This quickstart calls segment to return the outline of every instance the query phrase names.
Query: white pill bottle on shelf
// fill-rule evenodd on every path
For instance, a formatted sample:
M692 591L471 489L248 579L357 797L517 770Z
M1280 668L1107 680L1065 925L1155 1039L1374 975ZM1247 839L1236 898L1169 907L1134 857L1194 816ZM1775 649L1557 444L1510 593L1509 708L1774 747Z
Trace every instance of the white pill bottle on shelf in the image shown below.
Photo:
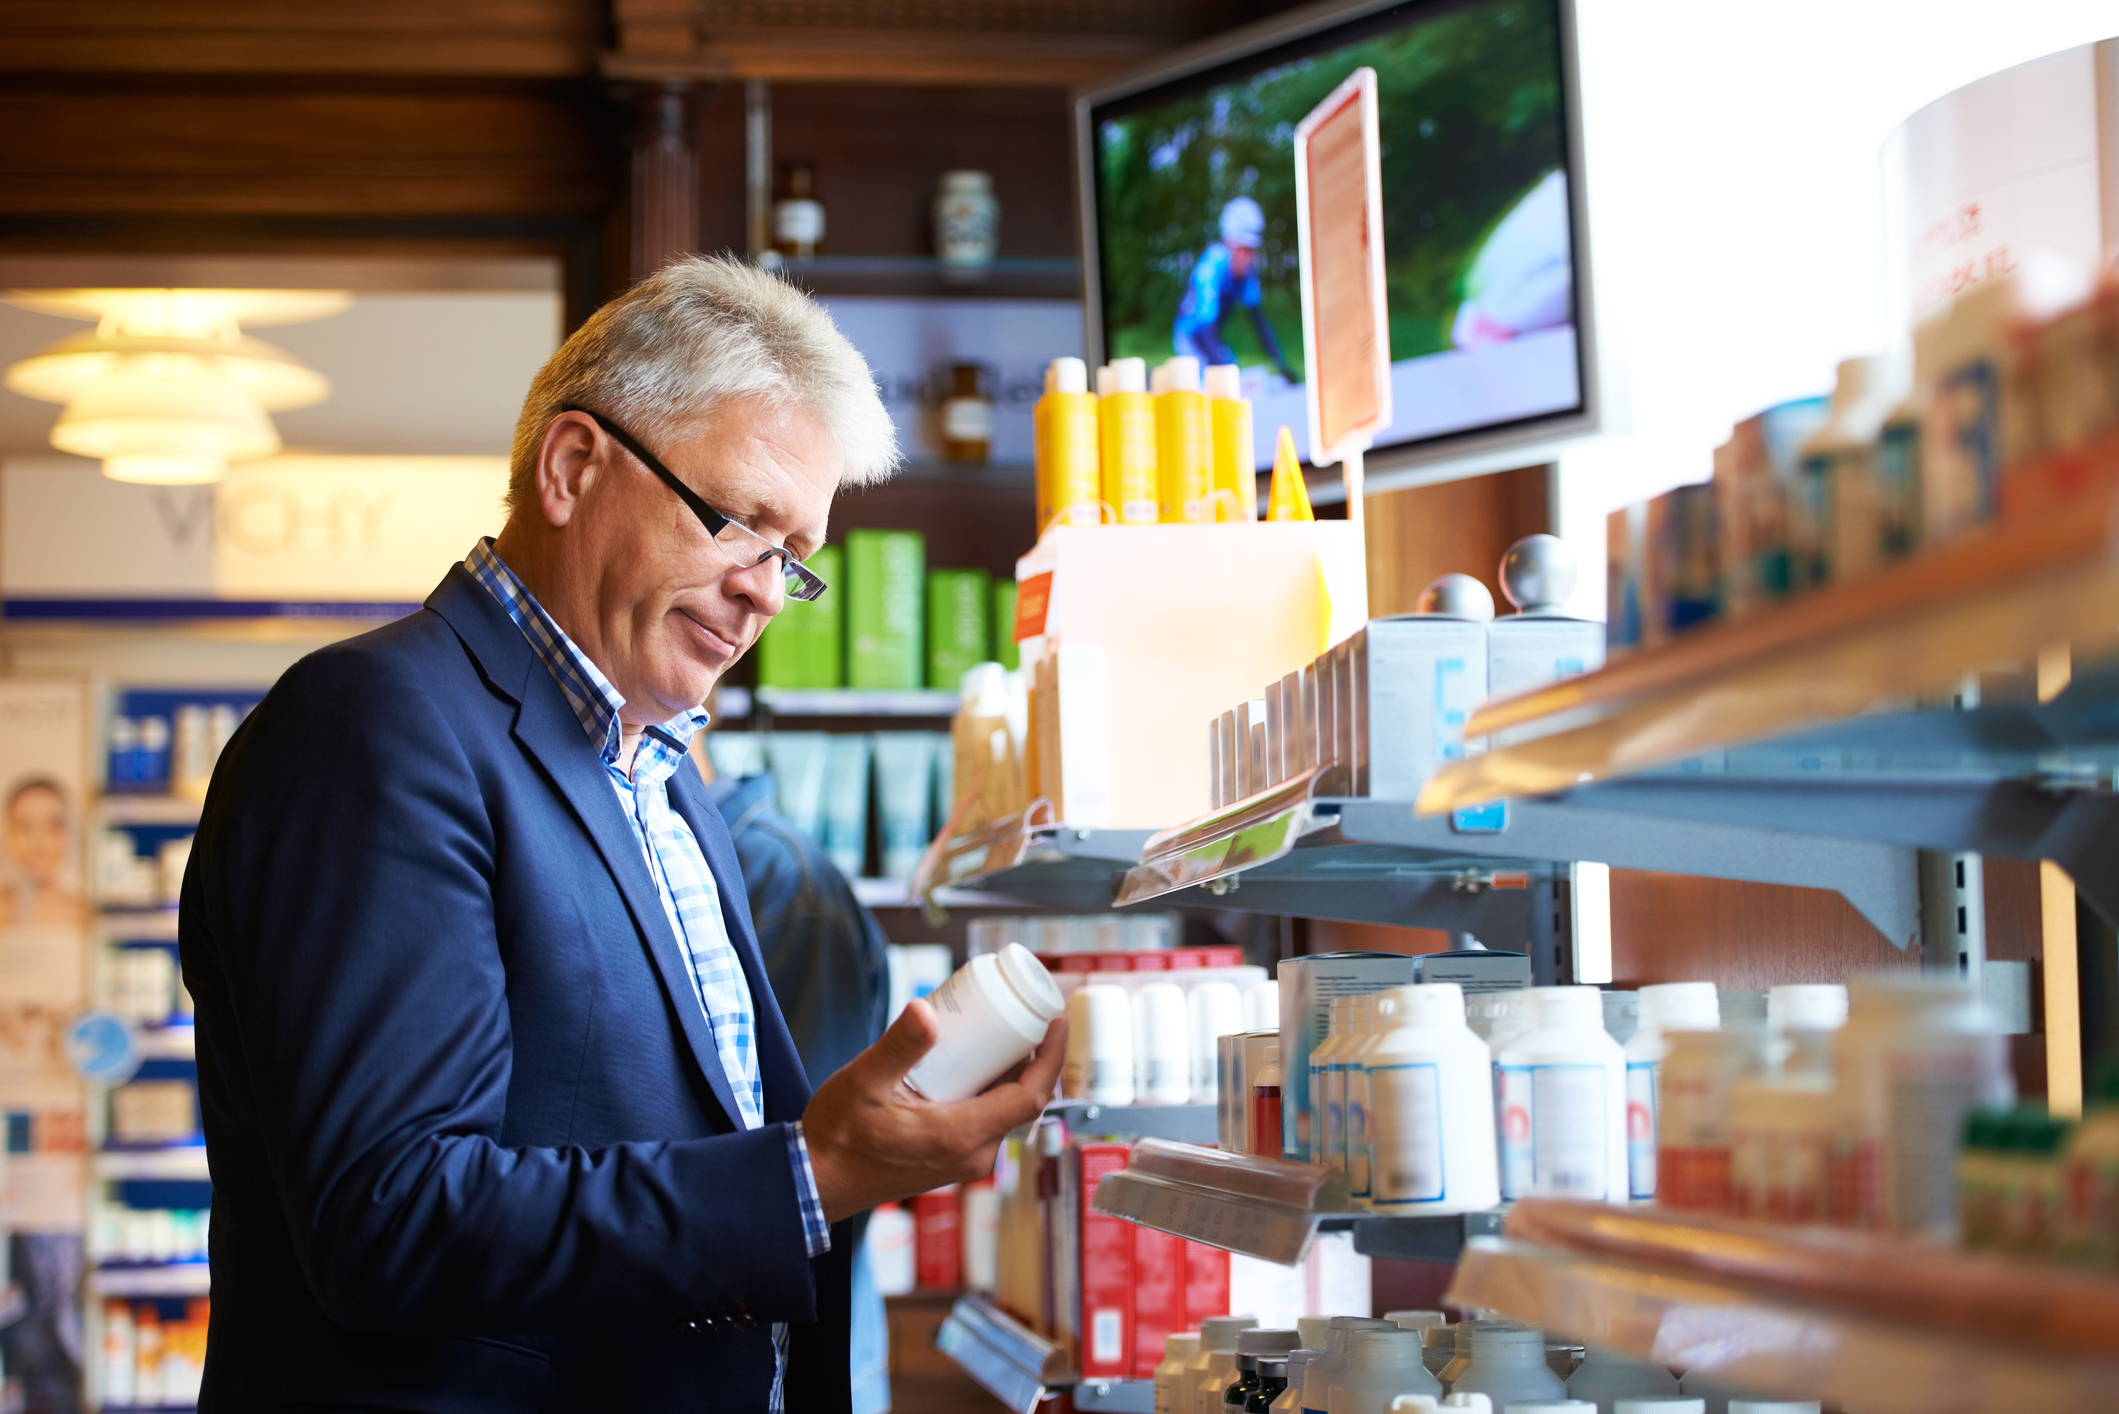
M1658 1187L1657 1155L1660 1099L1660 1068L1669 1050L1664 1033L1671 1030L1716 1030L1719 1025L1718 992L1713 982L1683 982L1643 986L1637 994L1638 1026L1624 1048L1626 1063L1626 1130L1629 1174L1629 1196L1638 1201L1655 1199Z
M1532 988L1533 1029L1515 1038L1497 1058L1496 1080L1501 1196L1507 1201L1531 1195L1625 1202L1629 1192L1626 1138L1626 1061L1622 1049L1604 1029L1600 989L1587 985Z
M1367 1108L1371 1179L1370 1205L1377 1213L1448 1214L1485 1210L1499 1202L1493 1106L1489 1101L1492 1059L1486 1044L1467 1026L1461 988L1452 982L1399 987L1385 994L1394 1009L1391 1026L1366 1053Z
M1105 1106L1124 1106L1134 1104L1136 1065L1133 1002L1124 988L1112 984L1094 983L1079 987L1067 1001L1068 1033L1060 1087L1064 1098Z
M1135 1103L1146 1105L1182 1105L1189 1100L1191 1089L1191 1060L1186 996L1175 983L1159 982L1138 987L1132 997Z
M1012 943L999 953L975 957L926 998L939 1024L940 1038L905 1078L910 1086L931 1101L946 1102L975 1096L1032 1053L1066 1006L1053 979L1036 957L1019 944Z

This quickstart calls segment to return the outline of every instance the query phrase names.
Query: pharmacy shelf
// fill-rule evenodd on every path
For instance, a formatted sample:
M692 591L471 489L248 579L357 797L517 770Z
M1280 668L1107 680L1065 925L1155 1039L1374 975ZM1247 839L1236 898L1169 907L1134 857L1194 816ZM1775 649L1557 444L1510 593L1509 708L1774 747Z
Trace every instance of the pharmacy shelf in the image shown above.
M138 1052L143 1060L173 1059L191 1060L196 1058L196 1029L190 1025L166 1025L168 1026L139 1028L135 1033Z
M1040 800L1024 812L950 841L923 863L913 885L916 894L953 886L1052 908L1082 911L1109 910L1119 879L1139 858L1151 831L1077 828L1051 818L1049 805Z
M107 825L196 825L201 817L202 801L164 794L137 794L111 793L100 797L95 808L100 822Z
M1145 1140L1135 1146L1127 1168L1099 1181L1095 1211L1222 1249L1288 1265L1301 1261L1319 1231L1352 1231L1355 1250L1374 1258L1455 1262L1469 1241L1501 1231L1503 1210L1443 1215L1382 1214L1361 1210L1349 1199L1344 1174L1317 1166L1237 1154L1190 1144Z
M1344 782L1342 772L1314 771L1150 840L1115 894L1120 907L1152 900L1271 913L1414 925L1471 933L1492 947L1527 947L1552 911L1541 891L1577 861L1837 890L1899 947L1917 939L1917 886L1911 851L1885 843L1831 840L1729 820L1680 819L1602 808L1593 793L1562 801L1521 801L1439 817L1418 815L1410 803L1323 794Z
M919 902L908 881L900 879L858 878L849 881L857 901L870 909L911 906ZM1019 906L1020 901L1011 897L965 889L944 887L935 891L934 902L943 908L1006 908Z
M206 1262L188 1262L99 1268L90 1274L88 1287L93 1295L114 1297L187 1297L209 1295L210 1271Z
M100 1151L92 1156L92 1168L96 1178L111 1180L137 1179L146 1180L203 1181L210 1179L206 1148L202 1145L153 1149Z
M1176 1105L1098 1105L1066 1100L1046 1107L1045 1116L1061 1119L1073 1134L1107 1135L1130 1140L1153 1138L1211 1147L1218 1138L1218 1106L1212 1103Z
M130 941L175 941L178 935L178 909L171 907L103 908L96 913L97 925L105 937Z
M753 691L753 710L762 709L776 716L879 717L950 718L959 706L959 695L953 690L926 690L797 689L762 687Z
M1969 1255L1940 1246L1835 1230L1778 1228L1704 1216L1553 1200L1524 1200L1510 1212L1501 1238L1477 1238L1464 1253L1446 1302L1493 1311L1586 1343L1707 1376L1718 1384L1860 1408L1864 1414L1976 1414L2008 1406L2077 1414L2119 1406L2119 1278L2040 1264ZM2008 1312L2007 1338L1995 1338L1994 1312Z
M1030 1414L1051 1392L1075 1386L1078 1377L1068 1368L1059 1345L1036 1335L981 1297L968 1295L959 1298L940 1327L935 1345L1000 1402L1020 1414Z
M1968 676L2000 664L2024 664L2055 645L2095 659L2119 644L2119 437L2092 448L2085 477L2092 487L2070 505L1980 531L1856 581L1817 590L1746 617L1702 627L1663 645L1629 654L1600 670L1481 707L1466 727L1473 737L1502 733L1507 744L1452 764L1430 779L1419 800L1424 813L1439 814L1496 799L1547 795L1719 750L1951 692Z
M933 257L881 256L823 256L780 261L779 268L788 279L819 295L868 295L1078 299L1080 288L1079 263L1070 258L1001 257L978 269L951 267Z

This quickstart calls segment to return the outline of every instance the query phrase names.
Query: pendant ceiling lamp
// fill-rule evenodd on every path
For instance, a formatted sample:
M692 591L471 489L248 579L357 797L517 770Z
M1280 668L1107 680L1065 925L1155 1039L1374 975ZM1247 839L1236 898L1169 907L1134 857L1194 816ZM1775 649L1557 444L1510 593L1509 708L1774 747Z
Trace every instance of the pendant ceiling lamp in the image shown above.
M268 412L314 405L329 396L330 382L285 351L241 331L240 324L294 323L338 313L352 302L345 292L296 290L84 289L15 292L8 302L37 311L99 321L96 331L69 337L7 368L4 386L24 396L66 404L49 438L55 449L102 461L104 475L120 481L184 484L218 481L231 463L271 456L282 445Z

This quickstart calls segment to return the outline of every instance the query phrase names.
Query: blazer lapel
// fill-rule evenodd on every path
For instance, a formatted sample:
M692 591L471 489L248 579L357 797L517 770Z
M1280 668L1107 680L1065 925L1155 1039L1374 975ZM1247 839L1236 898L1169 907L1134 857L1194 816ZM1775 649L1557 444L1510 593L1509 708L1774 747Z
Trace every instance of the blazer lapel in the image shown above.
M741 1128L740 1111L714 1042L701 1002L640 847L602 763L545 666L532 654L523 684L513 734L539 762L583 823L613 876L640 931L693 1056L732 1125Z
M729 937L741 964L751 994L764 1094L764 1116L767 1123L798 1120L812 1092L770 985L749 907L747 891L729 830L718 809L710 802L696 773L681 765L669 780L671 805L691 828L720 892L722 912Z

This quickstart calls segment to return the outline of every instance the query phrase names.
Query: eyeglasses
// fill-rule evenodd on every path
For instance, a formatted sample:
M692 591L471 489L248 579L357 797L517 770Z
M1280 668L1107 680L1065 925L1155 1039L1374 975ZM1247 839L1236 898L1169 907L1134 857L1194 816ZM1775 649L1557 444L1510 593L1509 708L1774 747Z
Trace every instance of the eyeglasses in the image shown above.
M749 568L774 557L780 559L786 597L794 600L813 601L827 589L825 581L801 563L787 547L773 544L740 521L711 507L626 431L600 413L584 407L565 405L560 411L584 413L655 476L665 483L707 528L716 545L740 567Z

